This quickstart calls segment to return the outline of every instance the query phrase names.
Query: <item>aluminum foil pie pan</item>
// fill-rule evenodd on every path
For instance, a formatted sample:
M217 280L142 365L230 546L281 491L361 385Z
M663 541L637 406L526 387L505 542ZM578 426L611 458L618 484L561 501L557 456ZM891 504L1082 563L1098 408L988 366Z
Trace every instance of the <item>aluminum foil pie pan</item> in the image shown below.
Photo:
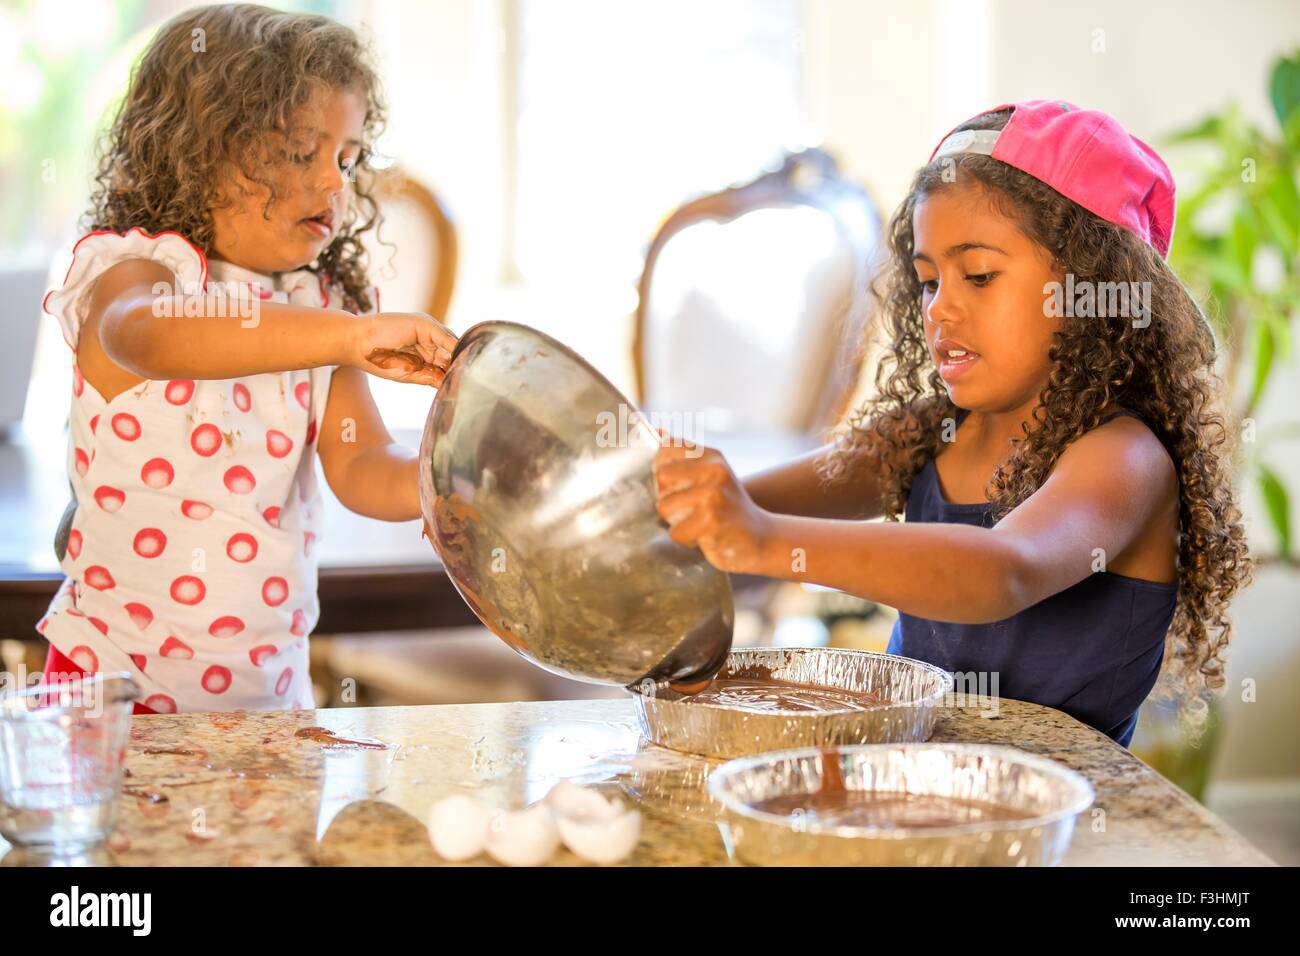
M729 854L737 861L760 865L819 866L1034 866L1058 864L1067 852L1077 816L1091 806L1095 793L1087 778L1050 760L1009 747L961 743L917 743L792 750L733 760L717 768L708 779L709 794L724 808L718 825ZM771 812L772 800L815 806L815 797L834 790L852 794L869 825L842 825L815 810ZM973 805L997 812L971 811Z
M731 758L790 748L925 741L932 735L941 705L955 684L951 675L937 666L908 658L859 650L828 648L750 648L731 651L717 677L752 677L815 685L843 691L874 693L888 702L863 709L809 713L761 712L702 702L688 702L686 696L673 691L667 681L644 681L629 687L644 737L660 746L716 758Z

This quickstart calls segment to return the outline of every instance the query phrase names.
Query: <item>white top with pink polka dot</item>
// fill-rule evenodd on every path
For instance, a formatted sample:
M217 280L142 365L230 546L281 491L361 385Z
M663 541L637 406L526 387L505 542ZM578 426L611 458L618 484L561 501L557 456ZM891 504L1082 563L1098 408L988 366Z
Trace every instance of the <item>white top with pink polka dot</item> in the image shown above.
M106 401L76 369L76 345L88 288L106 268L127 258L147 258L169 266L185 290L219 279L227 290L240 283L261 299L314 306L340 305L338 294L308 270L268 277L212 260L175 232L152 236L136 229L124 234L92 233L79 240L64 286L46 296L45 309L59 320L74 360L67 468L77 505L61 567L68 578L36 628L61 652L87 670L128 671L141 686L143 705L160 712L313 707L306 640L318 618L316 544L320 535L321 500L315 477L315 437L324 412L333 367L252 375L230 380L144 381Z

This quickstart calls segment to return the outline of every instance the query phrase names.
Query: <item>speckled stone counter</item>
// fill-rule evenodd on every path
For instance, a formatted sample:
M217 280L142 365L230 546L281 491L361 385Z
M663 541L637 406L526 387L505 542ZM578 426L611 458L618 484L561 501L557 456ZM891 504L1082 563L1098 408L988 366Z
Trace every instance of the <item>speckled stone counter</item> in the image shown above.
M630 700L330 709L290 712L220 713L134 717L116 830L107 845L86 855L83 862L113 865L433 865L441 862L430 846L424 822L432 802L454 792L472 793L501 806L520 807L543 796L564 777L631 801L643 811L642 841L628 863L635 865L727 865L727 858L703 779L716 763L652 746L641 739ZM1012 745L1084 773L1097 790L1094 807L1079 817L1066 865L1270 865L1269 859L1178 788L1104 736L1056 710L1003 700L992 719L975 708L946 708L932 739ZM1 866L49 862L0 842ZM342 738L373 740L365 747L330 744L327 733L309 728L322 728ZM552 864L572 866L581 862L562 849Z

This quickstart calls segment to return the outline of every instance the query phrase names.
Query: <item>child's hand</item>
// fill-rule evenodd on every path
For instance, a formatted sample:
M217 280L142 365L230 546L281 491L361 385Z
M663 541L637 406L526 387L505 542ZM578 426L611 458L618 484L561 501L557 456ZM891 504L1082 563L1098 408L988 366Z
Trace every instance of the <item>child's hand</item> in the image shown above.
M658 513L668 522L670 536L680 544L699 547L709 562L721 570L738 573L758 573L769 533L769 515L754 503L724 458L717 450L668 439L660 448L653 463Z
M439 386L445 376L457 338L438 321L423 313L380 313L362 317L347 364L379 377L402 382Z

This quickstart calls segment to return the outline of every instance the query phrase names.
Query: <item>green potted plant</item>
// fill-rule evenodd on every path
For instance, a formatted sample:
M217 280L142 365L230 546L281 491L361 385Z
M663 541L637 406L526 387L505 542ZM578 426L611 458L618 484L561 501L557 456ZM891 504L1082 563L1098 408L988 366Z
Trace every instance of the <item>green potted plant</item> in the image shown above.
M1279 130L1263 130L1247 121L1235 103L1168 138L1169 144L1191 153L1190 159L1200 166L1194 188L1179 201L1170 263L1204 307L1217 334L1234 417L1241 429L1242 481L1256 486L1263 501L1272 541L1255 553L1256 563L1296 562L1289 511L1289 491L1285 477L1268 459L1279 443L1300 437L1300 419L1264 425L1254 417L1268 386L1282 374L1294 374L1283 364L1293 356L1293 321L1300 298L1300 78L1299 52L1278 60L1270 71L1269 92ZM1132 750L1198 799L1203 795L1221 724L1220 708L1212 703L1205 735L1196 745L1188 745L1177 725L1175 708L1152 699L1145 706Z

